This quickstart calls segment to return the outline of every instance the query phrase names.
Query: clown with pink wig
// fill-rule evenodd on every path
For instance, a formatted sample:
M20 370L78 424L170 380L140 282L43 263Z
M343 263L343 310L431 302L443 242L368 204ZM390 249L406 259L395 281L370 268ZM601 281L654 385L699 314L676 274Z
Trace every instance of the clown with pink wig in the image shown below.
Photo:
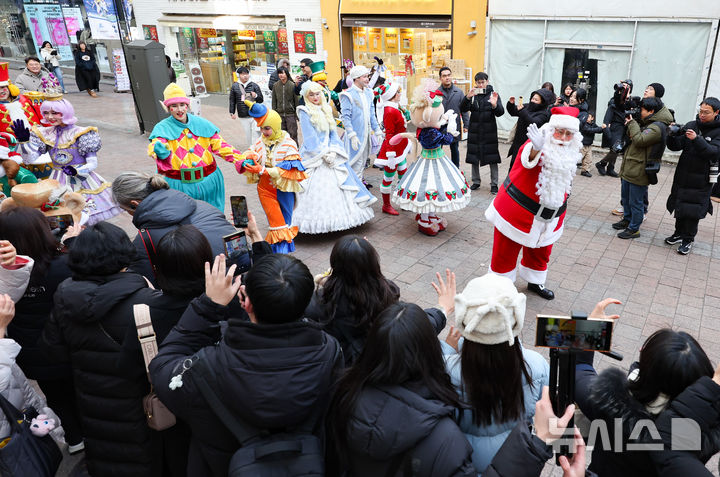
M225 185L223 175L214 157L216 155L233 164L238 173L244 173L242 154L220 136L218 127L206 119L188 113L190 101L183 88L172 82L164 91L163 105L171 116L156 124L150 136L151 141L147 153L156 161L158 174L164 175L171 188L181 191L197 200L204 200L224 212L225 202Z
M90 225L110 218L122 212L111 197L111 184L94 171L98 164L97 153L101 147L101 140L96 127L82 127L76 125L77 120L72 104L66 100L45 100L40 108L45 123L50 126L33 126L30 137L30 145L35 159L48 152L52 163L52 172L49 178L57 180L61 185L66 185L74 191L83 195L86 201L86 206L82 214L87 217L86 225Z

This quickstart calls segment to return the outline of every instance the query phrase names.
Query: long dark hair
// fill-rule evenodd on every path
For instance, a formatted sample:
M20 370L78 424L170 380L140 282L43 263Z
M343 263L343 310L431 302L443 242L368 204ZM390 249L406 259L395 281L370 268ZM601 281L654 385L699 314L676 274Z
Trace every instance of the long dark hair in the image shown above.
M322 301L332 306L331 316L334 317L338 307L342 303L347 305L349 311L355 319L356 326L369 326L376 315L399 299L399 292L396 287L383 276L380 266L379 257L374 247L366 240L356 235L349 235L341 238L335 243L330 256L331 273L324 285L322 295Z
M657 331L650 336L643 345L640 352L638 380L629 381L628 387L634 397L645 406L655 400L660 393L665 393L672 400L686 388L702 376L713 376L714 370L708 357L697 341L690 334L683 332L679 332L666 328Z
M205 262L213 263L213 254L212 249L207 239L195 226L187 224L180 226L164 235L158 244L156 277L159 286L167 295L195 297L201 295L205 290Z
M50 263L59 253L60 245L52 233L47 220L43 213L36 209L28 207L17 207L0 212L0 238L11 242L18 254L31 257L34 261L29 283L33 285L40 284L46 277Z
M370 329L364 349L356 362L339 381L336 393L331 404L329 424L337 447L338 455L342 458L348 454L347 424L351 418L358 398L366 387L383 386L402 386L412 383L419 383L428 389L434 398L448 405L459 408L461 404L457 393L446 371L441 348L434 329L423 309L412 303L398 302L389 306L378 315Z
M465 340L461 353L461 364L462 384L465 397L473 412L473 422L478 426L508 422L521 419L525 412L523 380L531 384L532 380L522 353L522 348L517 337L511 347L507 342L493 345L481 344Z

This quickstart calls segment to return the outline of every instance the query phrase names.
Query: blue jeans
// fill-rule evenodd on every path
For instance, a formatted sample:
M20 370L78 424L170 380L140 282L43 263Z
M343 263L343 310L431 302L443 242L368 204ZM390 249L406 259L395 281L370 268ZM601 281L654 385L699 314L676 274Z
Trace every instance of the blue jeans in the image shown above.
M451 158L451 160L455 166L459 169L460 168L459 163L460 165L459 146L459 140L457 140L450 144Z
M638 231L643 221L644 215L644 198L648 190L648 186L640 186L621 179L621 197L624 213L623 219L629 221L628 229L632 231Z
M63 91L65 91L66 90L64 84L62 71L60 67L59 66L53 68L52 72L57 79Z

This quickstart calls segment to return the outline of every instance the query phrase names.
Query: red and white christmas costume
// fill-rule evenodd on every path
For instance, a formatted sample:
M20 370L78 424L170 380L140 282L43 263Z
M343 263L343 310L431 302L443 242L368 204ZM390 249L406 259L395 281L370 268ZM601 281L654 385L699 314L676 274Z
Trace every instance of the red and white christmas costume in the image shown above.
M398 215L398 212L394 209L390 203L390 195L392 191L392 184L396 171L399 179L401 179L407 170L407 162L406 157L412 147L411 142L407 139L403 139L395 145L391 145L389 141L394 135L406 132L406 124L405 119L397 103L387 101L383 113L383 122L385 130L385 138L374 164L384 166L384 173L380 189L383 199L382 211L394 215Z
M547 268L553 243L559 239L563 232L565 211L548 221L531 213L508 194L507 181L501 187L497 195L485 213L485 218L495 226L495 233L490 271L508 277L514 281L516 274L530 283L544 285L547 274ZM541 159L535 163L534 167L526 168L532 146L529 139L520 149L509 175L509 181L526 196L532 199L539 205L540 200L537 191L537 185L543 162L543 153L539 153ZM517 258L522 247L523 257L518 271Z

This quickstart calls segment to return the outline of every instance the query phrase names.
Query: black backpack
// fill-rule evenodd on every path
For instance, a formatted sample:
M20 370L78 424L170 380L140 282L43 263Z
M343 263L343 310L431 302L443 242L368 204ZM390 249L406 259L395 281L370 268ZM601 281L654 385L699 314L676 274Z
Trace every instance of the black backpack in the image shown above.
M194 378L198 379L198 387L211 409L220 419L242 445L232 456L228 471L228 477L321 477L325 476L324 449L321 439L313 434L313 430L324 412L324 406L317 406L308 418L297 427L280 432L272 432L266 429L259 429L241 420L227 409L213 389L217 388L217 375L208 367L204 349L197 353L198 360L193 364ZM335 364L340 358L340 347L336 344Z

